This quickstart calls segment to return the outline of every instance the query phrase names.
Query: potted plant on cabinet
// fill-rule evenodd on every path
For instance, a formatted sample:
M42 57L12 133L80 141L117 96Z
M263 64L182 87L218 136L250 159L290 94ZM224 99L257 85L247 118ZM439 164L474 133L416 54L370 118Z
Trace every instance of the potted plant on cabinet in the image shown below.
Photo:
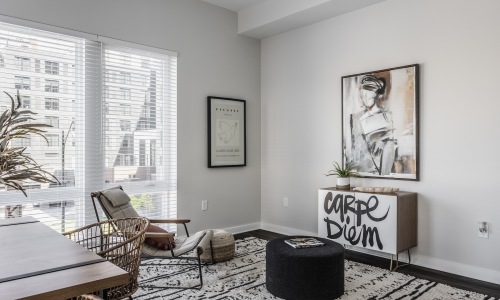
M356 168L357 166L355 163L351 162L346 163L344 167L342 167L339 163L335 162L333 162L333 166L334 168L328 172L325 176L333 176L333 175L337 176L337 183L336 187L339 189L349 189L350 187L350 177L356 177L361 176L356 172Z
M20 191L27 197L23 183L30 181L40 183L54 183L59 182L57 178L47 171L33 159L29 155L25 154L26 147L17 147L11 145L11 141L30 138L30 135L37 135L47 141L43 128L52 127L51 125L36 123L32 123L33 117L36 113L29 110L22 110L21 99L18 91L15 99L9 94L5 92L9 97L11 101L11 108L1 113L0 118L0 185L5 188L9 187Z

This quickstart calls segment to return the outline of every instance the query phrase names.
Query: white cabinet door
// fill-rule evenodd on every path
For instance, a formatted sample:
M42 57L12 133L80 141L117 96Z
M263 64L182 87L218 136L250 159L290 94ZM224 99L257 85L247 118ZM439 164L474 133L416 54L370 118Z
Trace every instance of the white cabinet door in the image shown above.
M344 191L320 189L318 193L318 236L331 239L339 243L366 248L393 254L396 254L397 238L397 196L363 193L356 193L349 191Z
M342 244L351 244L348 240L348 232L349 228L355 222L355 196L354 192L348 191L336 191L325 189L320 189L318 196L318 236L331 239Z
M355 228L357 243L354 245L366 248L393 254L396 254L397 238L397 196L363 193L356 193L356 219Z

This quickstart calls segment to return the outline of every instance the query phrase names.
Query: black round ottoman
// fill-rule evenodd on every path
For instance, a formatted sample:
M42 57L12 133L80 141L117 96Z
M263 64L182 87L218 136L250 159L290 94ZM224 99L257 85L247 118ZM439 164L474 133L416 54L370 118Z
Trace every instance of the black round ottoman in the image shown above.
M297 249L285 243L285 240L296 237L288 236L271 240L266 247L266 286L268 291L275 296L289 300L300 299L334 299L340 297L344 292L344 248L339 244L331 240L314 237L326 244L323 246Z

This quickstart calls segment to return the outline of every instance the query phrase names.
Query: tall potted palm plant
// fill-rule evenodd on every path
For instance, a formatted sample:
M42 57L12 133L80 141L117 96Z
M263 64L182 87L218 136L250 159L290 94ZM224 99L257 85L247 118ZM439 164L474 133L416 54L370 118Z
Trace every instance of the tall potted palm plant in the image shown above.
M29 110L22 109L21 98L18 91L15 100L9 93L5 92L11 100L11 108L4 111L0 117L0 186L7 188L12 188L20 191L27 196L23 183L30 181L40 183L58 183L57 178L47 171L32 158L25 154L26 147L18 147L12 146L12 141L16 139L26 139L33 135L37 135L41 137L48 143L44 128L51 127L51 125L39 123L31 123L34 118L35 113Z

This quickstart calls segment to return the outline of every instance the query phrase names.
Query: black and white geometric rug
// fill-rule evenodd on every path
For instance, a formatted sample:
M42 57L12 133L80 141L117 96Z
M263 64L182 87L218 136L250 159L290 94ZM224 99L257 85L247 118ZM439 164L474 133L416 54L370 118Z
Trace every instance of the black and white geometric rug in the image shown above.
M267 241L255 238L248 238L243 240L236 240L236 253L235 258L229 261L209 266L203 266L203 278L204 284L202 290L190 289L186 290L173 288L169 289L152 288L152 286L195 286L199 284L197 267L188 266L170 265L178 261L155 259L144 261L140 271L139 280L141 287L133 296L136 300L159 299L211 299L216 300L225 299L277 299L266 290L265 283L265 246ZM345 285L345 294L339 299L402 300L408 299L431 300L441 299L446 300L462 299L473 300L495 300L495 298L476 293L458 289L445 285L382 269L346 260Z

